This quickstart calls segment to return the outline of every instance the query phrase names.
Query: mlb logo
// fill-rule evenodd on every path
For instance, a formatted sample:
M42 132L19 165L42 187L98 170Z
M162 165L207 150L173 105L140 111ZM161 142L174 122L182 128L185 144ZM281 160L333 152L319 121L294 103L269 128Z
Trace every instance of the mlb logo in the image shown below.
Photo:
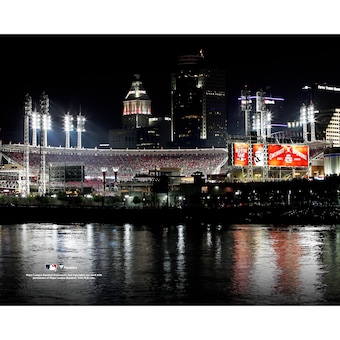
M46 264L46 270L51 270L56 271L57 269L57 264Z

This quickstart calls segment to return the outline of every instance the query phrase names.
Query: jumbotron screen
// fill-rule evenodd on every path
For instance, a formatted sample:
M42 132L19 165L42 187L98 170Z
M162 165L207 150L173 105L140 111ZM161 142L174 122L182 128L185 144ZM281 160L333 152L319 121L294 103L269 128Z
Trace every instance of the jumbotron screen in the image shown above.
M268 162L268 166L279 167L308 167L309 150L307 145L302 145L274 144L269 144L267 150ZM248 143L234 143L234 166L248 166ZM252 162L253 166L265 166L264 157L264 144L259 143L257 144L252 144L252 151L253 157Z

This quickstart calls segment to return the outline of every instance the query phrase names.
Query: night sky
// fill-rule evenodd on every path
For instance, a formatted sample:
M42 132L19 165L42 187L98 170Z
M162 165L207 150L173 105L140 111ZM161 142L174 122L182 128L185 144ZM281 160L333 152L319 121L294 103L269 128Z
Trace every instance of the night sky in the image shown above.
M129 89L135 73L139 73L145 88L152 102L153 116L170 115L170 75L176 65L177 57L184 54L197 54L201 48L209 65L226 69L227 93L227 109L230 120L239 110L237 98L244 84L253 92L262 89L270 95L284 97L284 117L277 117L279 121L295 118L299 111L300 90L303 85L319 82L340 86L340 65L336 51L340 41L340 35L246 35L238 34L198 35L170 34L150 35L110 34L72 35L68 34L56 35L0 35L1 59L2 64L1 81L2 85L0 112L0 126L4 143L7 139L17 142L23 142L23 109L25 93L29 93L38 109L40 96L44 90L49 97L53 131L48 134L49 145L65 145L65 139L62 127L62 117L67 111L76 116L80 110L87 119L86 127L87 132L83 134L83 146L92 147L108 141L108 130L120 127L121 122L122 102ZM77 144L75 131L71 136L71 145Z

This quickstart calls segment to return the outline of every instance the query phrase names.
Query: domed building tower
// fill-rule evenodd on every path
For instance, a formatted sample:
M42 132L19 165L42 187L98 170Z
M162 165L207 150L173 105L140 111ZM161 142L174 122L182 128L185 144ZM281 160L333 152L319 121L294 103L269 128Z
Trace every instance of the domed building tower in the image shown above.
M144 88L139 74L135 74L134 79L128 92L123 101L122 128L109 130L109 144L111 148L127 148L131 149L136 148L141 148L145 149L150 148L154 149L167 146L170 139L170 123L167 117L154 117L151 113L151 101Z
M131 87L123 102L123 111L122 122L123 128L127 129L132 128L139 128L148 127L149 123L149 118L151 115L151 101L146 92L140 79L140 74L135 74Z

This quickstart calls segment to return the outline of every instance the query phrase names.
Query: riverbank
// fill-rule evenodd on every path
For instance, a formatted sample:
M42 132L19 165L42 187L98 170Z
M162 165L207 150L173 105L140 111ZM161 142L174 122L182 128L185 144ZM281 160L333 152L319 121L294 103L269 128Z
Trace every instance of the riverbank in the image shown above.
M198 207L194 207L179 209L172 208L146 209L119 209L111 207L94 206L30 206L0 206L0 224L43 223L105 223L120 224L129 223L137 225L153 225L158 226L167 225L190 224L196 225L201 224L213 224L256 223L287 224L340 224L340 207L261 207L257 206L247 207L238 207L219 209L214 209Z

